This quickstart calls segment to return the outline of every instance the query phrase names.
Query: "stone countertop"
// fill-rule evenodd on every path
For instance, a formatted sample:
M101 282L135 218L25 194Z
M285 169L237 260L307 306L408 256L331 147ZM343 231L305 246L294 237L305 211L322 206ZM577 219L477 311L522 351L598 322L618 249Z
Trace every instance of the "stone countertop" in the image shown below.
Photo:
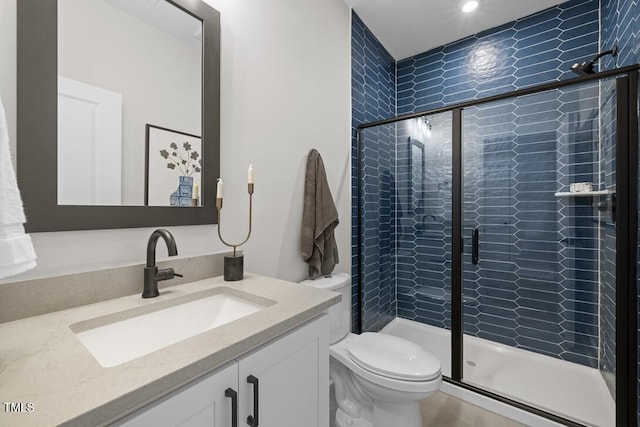
M50 425L83 426L107 424L145 405L311 319L339 301L339 294L276 279L246 273L243 281L225 282L221 276L164 289L158 298L144 299L134 295L6 323L0 325L0 425L23 426L46 426ZM100 365L72 332L71 325L105 316L116 319L117 313L133 309L138 312L155 311L154 303L163 305L176 298L188 299L191 294L210 290L217 287L227 287L276 302L257 312L138 358L113 367L105 368ZM8 402L14 404L21 403L22 412L7 411Z

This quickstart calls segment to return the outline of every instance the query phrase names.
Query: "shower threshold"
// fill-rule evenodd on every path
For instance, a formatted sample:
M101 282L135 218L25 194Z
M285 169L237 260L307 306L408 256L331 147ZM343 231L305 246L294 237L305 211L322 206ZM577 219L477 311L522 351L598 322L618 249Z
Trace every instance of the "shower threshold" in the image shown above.
M487 340L464 335L464 364L463 381L472 385L564 417L589 426L608 427L615 427L615 404L599 371L596 369L528 351L499 344ZM450 331L397 317L380 332L401 337L421 345L440 360L443 375L451 376L451 354Z

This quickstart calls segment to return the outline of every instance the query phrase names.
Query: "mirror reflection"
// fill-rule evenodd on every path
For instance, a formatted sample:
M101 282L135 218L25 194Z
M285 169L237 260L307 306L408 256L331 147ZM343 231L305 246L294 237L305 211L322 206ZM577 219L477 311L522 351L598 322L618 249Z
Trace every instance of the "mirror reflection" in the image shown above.
M166 0L59 0L58 5L58 205L196 206L202 190L201 174L202 156L202 22Z

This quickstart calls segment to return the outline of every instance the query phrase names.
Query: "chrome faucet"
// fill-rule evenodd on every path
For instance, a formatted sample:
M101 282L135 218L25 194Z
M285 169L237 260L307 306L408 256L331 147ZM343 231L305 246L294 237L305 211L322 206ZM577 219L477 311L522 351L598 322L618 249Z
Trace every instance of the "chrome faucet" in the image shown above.
M175 277L184 277L174 272L173 268L160 269L156 266L155 253L158 239L162 237L167 246L169 256L175 256L178 254L175 240L171 233L165 229L156 229L151 235L148 241L147 248L147 257L146 266L144 269L144 286L142 298L151 298L159 296L158 285L158 281L172 279Z

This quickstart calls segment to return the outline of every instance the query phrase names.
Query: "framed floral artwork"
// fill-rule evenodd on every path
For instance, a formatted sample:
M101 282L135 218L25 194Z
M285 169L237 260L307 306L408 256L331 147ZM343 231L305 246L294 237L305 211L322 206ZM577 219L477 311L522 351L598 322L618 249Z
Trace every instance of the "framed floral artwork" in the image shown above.
M187 133L153 125L146 123L145 188L145 205L152 206L171 206L180 207L199 206L198 202L202 189L201 175L202 163L202 144L201 137Z

